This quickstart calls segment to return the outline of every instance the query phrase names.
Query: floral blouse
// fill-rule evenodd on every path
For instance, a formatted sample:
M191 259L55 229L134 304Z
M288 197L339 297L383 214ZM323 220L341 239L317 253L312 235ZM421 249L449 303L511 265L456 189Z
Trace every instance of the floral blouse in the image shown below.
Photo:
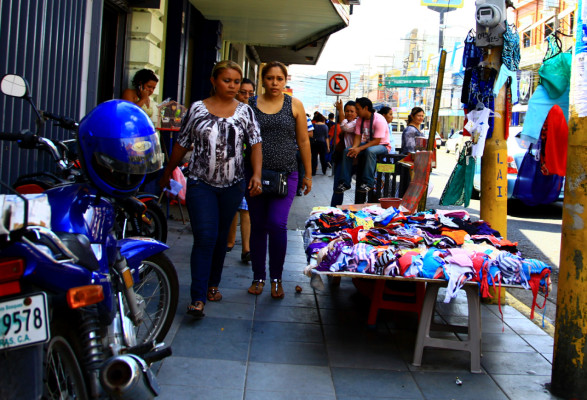
M193 144L194 150L189 163L188 174L189 178L203 181L211 186L220 187L228 187L244 179L244 145L251 146L262 141L259 126L252 109L247 104L239 103L233 115L227 118L218 117L210 113L202 101L197 101L192 104L188 112L183 119L178 138L178 144L187 149Z

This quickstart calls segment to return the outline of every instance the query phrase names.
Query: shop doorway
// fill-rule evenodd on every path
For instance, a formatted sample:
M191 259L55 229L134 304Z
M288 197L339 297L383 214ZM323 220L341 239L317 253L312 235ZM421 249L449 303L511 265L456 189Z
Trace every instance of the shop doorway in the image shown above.
M103 11L98 72L97 93L97 104L115 98L119 98L123 89L123 71L126 42L126 31L128 15L126 10L110 1L105 1Z

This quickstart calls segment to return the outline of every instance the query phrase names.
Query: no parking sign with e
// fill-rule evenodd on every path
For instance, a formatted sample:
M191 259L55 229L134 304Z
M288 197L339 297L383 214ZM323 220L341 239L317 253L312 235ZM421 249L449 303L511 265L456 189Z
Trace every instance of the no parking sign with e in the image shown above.
M351 76L350 72L343 72L329 71L327 74L327 81L326 94L336 96L348 96L350 93L350 82Z

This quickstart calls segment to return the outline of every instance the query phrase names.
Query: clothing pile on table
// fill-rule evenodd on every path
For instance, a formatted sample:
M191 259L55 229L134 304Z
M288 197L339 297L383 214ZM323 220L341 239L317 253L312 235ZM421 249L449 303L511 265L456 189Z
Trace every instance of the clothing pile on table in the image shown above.
M522 258L515 242L504 239L484 221L472 221L466 210L433 210L407 215L392 207L384 209L376 204L355 212L329 207L316 207L306 222L304 242L309 265L307 271L349 272L411 278L443 279L448 281L444 302L448 303L467 281L478 282L481 297L491 297L489 286L518 285L533 292L532 319L538 291L541 287L548 295L551 267L539 260Z

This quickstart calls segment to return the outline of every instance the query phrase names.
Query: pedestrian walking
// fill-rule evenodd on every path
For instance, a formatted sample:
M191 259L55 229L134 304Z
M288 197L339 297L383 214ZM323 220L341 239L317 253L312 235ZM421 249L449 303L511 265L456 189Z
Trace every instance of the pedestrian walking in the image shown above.
M253 281L247 292L258 295L262 293L266 278L266 266L267 250L269 254L269 271L271 282L271 297L280 299L284 297L284 293L281 280L287 245L287 222L290 209L296 193L298 178L296 154L298 147L305 170L305 177L298 177L303 180L302 185L305 194L309 193L312 187L310 152L307 121L303 105L299 100L283 93L288 75L286 66L279 62L270 62L263 67L261 74L264 93L250 100L250 104L260 125L263 144L263 169L287 173L287 195L283 198L272 195L264 195L253 197L247 192L246 194L251 218L251 260L253 272Z
M242 71L239 65L227 59L216 64L212 71L211 82L213 86L212 95L204 100L194 102L184 118L168 164L160 181L161 188L169 186L171 174L193 143L193 153L189 163L186 201L193 234L193 243L190 261L191 273L191 301L187 309L188 314L199 318L204 316L205 301L220 301L223 295L218 290L225 258L228 230L245 191L243 146L246 142L251 149L248 185L248 195L253 198L261 193L261 172L262 158L259 126L251 107L236 100L235 97L241 85Z

